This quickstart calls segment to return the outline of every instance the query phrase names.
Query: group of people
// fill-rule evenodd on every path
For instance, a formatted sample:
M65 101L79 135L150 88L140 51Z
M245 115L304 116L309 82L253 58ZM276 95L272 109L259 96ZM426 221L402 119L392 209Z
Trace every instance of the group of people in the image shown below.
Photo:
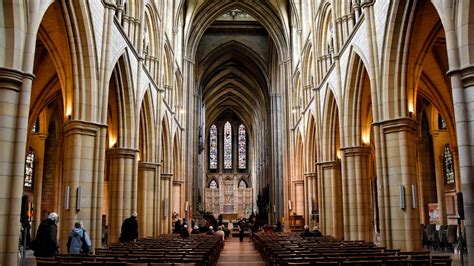
M39 226L37 231L35 240L31 241L30 248L33 250L36 257L52 257L58 253L57 228L57 224L59 220L58 214L52 211L48 216ZM92 244L90 237L87 233L82 223L83 222L76 222L68 237L67 248L69 254L90 254ZM135 211L131 217L124 220L121 229L120 241L125 242L135 241L138 237L138 229L137 214Z
M51 257L58 253L57 229L57 225L59 218L58 214L52 211L45 220L39 225L36 236L36 239L31 242L30 246L33 250L36 257ZM83 226L82 222L76 222L68 238L67 246L69 254L88 254L91 250L91 240Z
M312 231L309 230L309 226L307 225L304 226L304 231L299 235L302 237L321 237L322 235L322 234L317 226L314 227Z

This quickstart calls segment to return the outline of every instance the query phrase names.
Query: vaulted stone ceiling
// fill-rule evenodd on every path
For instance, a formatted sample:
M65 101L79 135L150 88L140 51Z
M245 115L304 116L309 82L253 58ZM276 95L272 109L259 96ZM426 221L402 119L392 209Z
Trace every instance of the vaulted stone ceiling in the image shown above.
M254 18L242 10L233 9L218 17L208 28L201 39L196 57L199 63L198 77L200 86L202 90L203 101L206 111L206 121L209 126L220 114L230 111L246 124L247 128L252 132L252 125L265 123L268 112L268 69L272 41L264 27Z

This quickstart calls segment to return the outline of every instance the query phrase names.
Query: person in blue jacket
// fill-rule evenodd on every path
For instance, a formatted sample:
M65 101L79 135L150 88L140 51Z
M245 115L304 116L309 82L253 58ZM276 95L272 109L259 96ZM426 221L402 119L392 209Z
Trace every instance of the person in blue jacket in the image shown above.
M76 222L74 227L69 236L67 244L69 254L89 254L91 249L91 241L89 236L83 227L82 223L78 222Z

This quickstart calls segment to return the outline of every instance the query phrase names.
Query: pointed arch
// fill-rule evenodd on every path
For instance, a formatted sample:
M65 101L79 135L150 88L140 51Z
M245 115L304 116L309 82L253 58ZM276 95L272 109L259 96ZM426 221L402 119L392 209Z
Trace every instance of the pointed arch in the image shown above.
M155 116L152 97L150 91L149 87L145 92L142 102L140 110L139 125L139 146L140 159L145 162L154 162L155 160L155 125Z
M130 64L127 55L123 54L118 60L113 70L110 78L109 97L109 104L116 105L114 109L118 113L108 114L114 116L114 115L118 116L114 120L117 124L117 145L120 147L136 147L135 130L136 125L135 118L136 118L135 111L135 97L131 75Z
M322 120L322 161L335 161L340 158L339 151L341 146L340 121L340 115L338 106L332 90L328 87L326 91Z
M161 142L161 156L162 168L164 173L172 173L171 164L171 158L172 160L170 146L171 148L170 139L170 131L168 114L166 113L165 113L162 119L162 123Z
M363 143L368 144L370 141L370 133L372 121L372 112L371 83L366 66L358 53L352 51L350 58L346 81L346 88L344 94L344 112L343 123L344 127L347 131L343 133L344 137L343 147L363 145Z
M274 10L269 6L259 2L240 2L235 1L231 2L223 1L215 1L215 4L202 5L196 12L196 15L185 35L185 43L189 44L185 53L190 59L195 60L197 50L200 41L205 31L217 17L232 9L239 9L244 11L259 21L267 30L275 43L279 58L282 60L289 58L289 35L288 30Z

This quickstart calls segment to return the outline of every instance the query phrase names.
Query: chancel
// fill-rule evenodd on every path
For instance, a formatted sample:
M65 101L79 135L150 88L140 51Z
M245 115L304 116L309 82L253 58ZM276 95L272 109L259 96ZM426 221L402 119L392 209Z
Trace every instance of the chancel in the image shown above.
M217 264L221 253L238 245L239 225L255 244L242 249L268 265L283 260L278 251L259 258L273 241L306 241L310 246L319 241L299 235L305 227L306 237L314 227L330 243L359 243L367 249L398 253L396 258L410 260L419 255L435 263L434 253L450 254L474 266L474 2L470 0L419 0L411 1L377 0L113 0L70 1L0 0L0 265L14 265L33 257L29 243L37 237L38 226L52 213L57 213L58 264L67 252L66 241L75 224L80 222L92 240L92 256L111 254L119 241L123 221L134 213L138 223L138 244L151 247L157 243L173 243L177 247L191 240L195 249L204 244L220 252L208 253L195 263ZM226 243L200 235L218 224L226 234ZM189 231L197 226L195 238L177 239L176 224ZM155 258L167 257L172 262L169 249Z

